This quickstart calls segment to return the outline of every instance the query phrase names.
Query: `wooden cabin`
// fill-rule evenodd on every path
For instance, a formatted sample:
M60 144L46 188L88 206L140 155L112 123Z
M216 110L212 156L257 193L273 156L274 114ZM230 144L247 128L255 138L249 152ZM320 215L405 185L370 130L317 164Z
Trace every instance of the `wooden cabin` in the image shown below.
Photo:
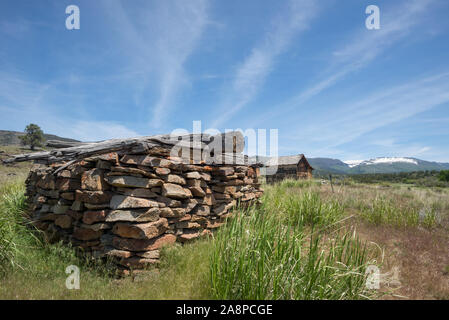
M283 156L275 158L272 158L265 163L265 166L267 169L266 181L269 183L279 181L287 178L298 179L311 179L313 167L309 163L306 158L302 153L298 155L290 156ZM271 172L275 170L275 166L277 166L276 172Z

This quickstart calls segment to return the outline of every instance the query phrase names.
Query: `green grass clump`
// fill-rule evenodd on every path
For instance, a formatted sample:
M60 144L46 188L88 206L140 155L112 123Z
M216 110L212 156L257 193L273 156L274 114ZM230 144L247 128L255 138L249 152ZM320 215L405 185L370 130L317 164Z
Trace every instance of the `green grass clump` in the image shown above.
M340 201L333 199L325 201L322 200L319 193L312 188L308 187L294 188L289 187L291 181L287 181L280 184L272 186L267 186L263 199L263 210L267 213L272 213L281 216L288 224L302 227L306 226L321 227L328 226L336 222L344 216L344 208ZM296 186L311 183L306 181L298 184L293 184Z
M41 232L34 228L26 218L26 211L27 207L24 194L25 188L21 180L4 186L0 190L0 271L2 276L12 271L16 272L20 271L37 274L42 274L49 270L54 270L61 265L61 261L65 265L72 263L82 264L75 254L75 251L68 246L60 243L54 245L50 245L46 243Z
M334 223L343 216L344 212L343 206L338 201L332 200L324 203L317 192L309 191L297 196L293 196L291 195L284 200L284 208L287 220L289 224L297 225L320 226L328 226Z
M22 183L17 182L0 187L0 276L2 276L11 268L22 268L19 257L27 246L37 242L36 238L26 230L25 222L23 218L23 213L26 207L24 192L24 187Z
M368 294L365 285L365 269L367 265L367 254L366 249L359 240L348 235L337 236L332 240L327 240L322 234L318 233L312 236L305 233L303 228L284 224L275 214L262 214L262 211L252 208L248 212L239 214L217 233L210 265L210 274L213 293L215 298L220 299L355 299L365 298Z
M433 227L437 224L436 211L432 208L426 208L410 205L405 206L397 203L392 199L380 196L378 196L372 201L371 205L362 208L361 215L365 220L376 225L382 225L380 224L390 225L398 227L415 227L419 225L429 228Z
M284 189L295 188L309 188L317 184L318 183L313 180L305 179L285 179L274 185L278 188Z

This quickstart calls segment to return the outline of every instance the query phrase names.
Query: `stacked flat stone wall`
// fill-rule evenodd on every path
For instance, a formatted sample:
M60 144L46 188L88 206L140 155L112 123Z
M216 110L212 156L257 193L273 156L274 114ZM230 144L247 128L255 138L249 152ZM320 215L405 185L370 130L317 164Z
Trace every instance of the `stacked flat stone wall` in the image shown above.
M221 226L237 204L247 205L257 200L262 194L258 180L258 168L248 165L224 165L186 164L173 157L163 148L153 148L139 154L130 154L114 152L88 157L74 161L49 164L35 164L26 181L28 202L30 202L30 219L36 227L44 231L50 241L62 240L97 258L110 258L122 269L139 269L159 263L160 248L164 245L179 242L183 243L204 236L211 235L211 231Z

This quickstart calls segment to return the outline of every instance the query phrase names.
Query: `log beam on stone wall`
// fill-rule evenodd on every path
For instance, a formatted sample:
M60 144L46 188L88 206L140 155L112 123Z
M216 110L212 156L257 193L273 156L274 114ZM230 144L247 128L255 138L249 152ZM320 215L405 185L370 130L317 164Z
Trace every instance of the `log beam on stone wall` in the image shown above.
M230 151L237 155L243 152L244 146L244 138L241 132L235 131L214 136L203 134L193 134L177 136L175 135L161 135L122 139L114 139L90 143L83 143L65 148L43 152L15 155L7 159L1 161L4 163L10 163L28 161L39 161L47 163L52 163L76 160L100 154L119 151L126 153L141 153L157 147L164 148L168 150L175 146L181 148L187 148L193 150L207 151L209 149L215 153L219 152L224 153ZM221 148L215 148L220 143L217 141L221 141Z

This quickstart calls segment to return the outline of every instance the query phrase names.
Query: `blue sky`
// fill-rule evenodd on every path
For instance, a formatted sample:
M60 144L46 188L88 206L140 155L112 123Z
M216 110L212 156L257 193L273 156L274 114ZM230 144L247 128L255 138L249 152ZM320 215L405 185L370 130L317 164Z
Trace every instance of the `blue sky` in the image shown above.
M442 0L345 0L301 0L263 1L259 0L119 1L107 0L85 1L40 1L8 0L0 2L0 129L22 131L29 122L38 123L46 132L87 141L163 133L169 133L178 127L192 131L192 120L202 120L202 129L279 129L279 154L303 153L310 157L330 157L344 160L365 159L380 156L410 156L428 160L449 162L449 2ZM81 30L67 30L65 8L72 4L80 8ZM380 30L367 30L365 8L373 4L380 7Z

